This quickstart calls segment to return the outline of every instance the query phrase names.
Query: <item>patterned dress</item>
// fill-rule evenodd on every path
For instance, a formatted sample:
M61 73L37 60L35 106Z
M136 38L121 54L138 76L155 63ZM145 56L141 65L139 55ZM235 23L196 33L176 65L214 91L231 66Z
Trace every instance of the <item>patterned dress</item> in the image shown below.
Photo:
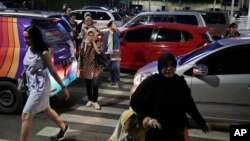
M30 47L25 55L23 63L26 74L26 76L28 87L28 93L29 95L27 101L23 110L23 113L27 113L33 115L42 111L49 106L49 97L50 85L50 81L48 76L44 69L45 69L43 62L43 61L40 54L37 54L31 51Z
M97 64L95 58L96 51L95 51L94 47L90 46L92 45L89 45L85 46L86 48L87 49L83 48L81 50L81 52L84 52L83 59L83 63L81 75L80 77L88 79L92 79L98 76L99 76L99 74L103 71L102 66Z

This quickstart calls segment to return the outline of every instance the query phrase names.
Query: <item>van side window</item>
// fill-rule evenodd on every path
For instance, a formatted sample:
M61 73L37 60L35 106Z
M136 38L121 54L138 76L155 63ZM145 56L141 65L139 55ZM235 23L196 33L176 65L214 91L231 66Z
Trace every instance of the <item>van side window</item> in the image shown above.
M220 13L207 13L203 15L202 16L207 24L226 24L226 22L224 14Z
M160 28L156 38L157 43L158 42L180 42L181 40L181 32L179 30L175 30L171 29Z
M178 15L174 16L176 17L176 23L188 24L189 25L194 25L198 26L198 22L196 17L193 15Z
M151 17L150 22L155 23L159 22L163 22L176 23L176 21L175 16L169 15L155 15Z
M103 12L97 12L97 19L95 20L110 20L110 17L107 13Z
M125 36L125 41L130 42L149 42L151 38L153 30L153 28L148 28L144 29L140 29L128 31Z

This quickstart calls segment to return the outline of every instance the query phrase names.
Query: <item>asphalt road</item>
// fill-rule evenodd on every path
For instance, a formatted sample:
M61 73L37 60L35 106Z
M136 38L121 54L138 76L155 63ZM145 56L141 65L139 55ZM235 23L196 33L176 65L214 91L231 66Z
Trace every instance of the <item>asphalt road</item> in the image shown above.
M69 89L71 93L71 97L69 101L64 101L61 95L57 96L51 98L51 105L58 113L61 118L70 126L70 130L65 139L65 141L105 141L109 138L112 133L121 113L129 107L129 91L132 85L133 79L133 75L129 73L122 73L121 76L123 84L123 88L113 87L109 85L109 81L107 73L105 73L101 79L101 86L99 92L99 100L102 107L100 111L95 110L92 106L88 108L84 106L87 101L87 99L84 87L85 86L84 81L78 79L74 83L70 85ZM31 141L56 141L55 137L59 130L57 126L43 114L39 114L34 117L32 129ZM20 135L21 125L20 114L7 115L0 114L0 141L18 141ZM202 133L200 129L189 129L189 141L225 141L229 140L229 136L228 132L224 132L212 131L211 133L207 134Z

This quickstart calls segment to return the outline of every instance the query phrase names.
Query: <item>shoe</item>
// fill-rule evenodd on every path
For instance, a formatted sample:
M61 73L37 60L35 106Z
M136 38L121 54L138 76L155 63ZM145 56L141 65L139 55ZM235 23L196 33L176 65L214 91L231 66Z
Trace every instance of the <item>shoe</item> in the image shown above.
M101 108L102 107L98 104L100 103L94 102L93 104L96 110L100 110Z
M116 86L116 84L117 83L113 82L109 85L114 86Z
M56 138L58 140L63 140L69 128L69 126L67 125L65 125L65 129L63 130L61 129Z
M122 88L122 84L119 80L119 82L117 82L119 88Z
M86 107L88 107L92 106L93 102L92 104L92 101L88 101L86 105Z

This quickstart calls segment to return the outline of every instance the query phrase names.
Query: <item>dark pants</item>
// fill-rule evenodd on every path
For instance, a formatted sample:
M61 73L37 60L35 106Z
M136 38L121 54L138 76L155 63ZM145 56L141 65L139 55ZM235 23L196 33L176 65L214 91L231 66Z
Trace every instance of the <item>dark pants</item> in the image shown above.
M98 98L98 77L91 79L86 79L86 88L88 99L88 100L93 102L97 102Z
M112 84L113 83L121 82L120 81L120 61L110 61L109 64L109 70Z

